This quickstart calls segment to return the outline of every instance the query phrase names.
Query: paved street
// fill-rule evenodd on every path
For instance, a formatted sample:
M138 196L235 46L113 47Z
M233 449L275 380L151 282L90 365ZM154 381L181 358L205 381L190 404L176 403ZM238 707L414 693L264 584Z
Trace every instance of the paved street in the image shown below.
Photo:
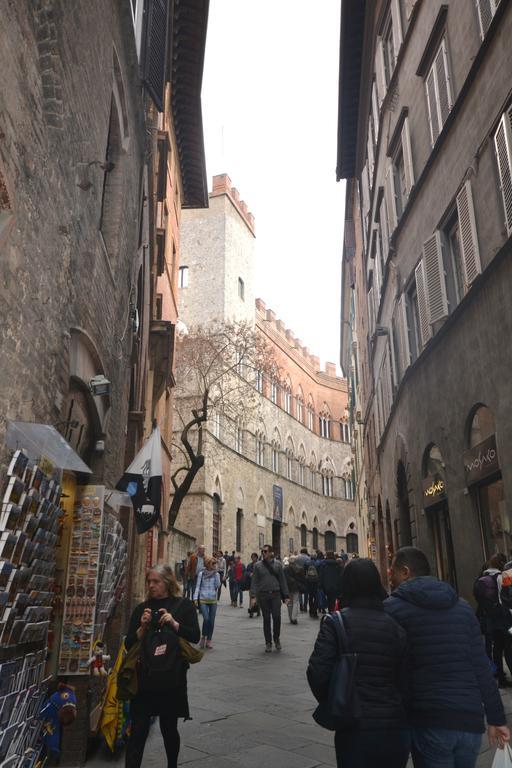
M316 635L318 623L301 613L297 627L289 624L286 611L283 606L282 653L265 654L261 618L249 619L246 609L230 608L224 590L218 612L214 638L214 649L207 651L204 660L189 671L189 696L193 720L180 725L182 744L179 764L192 768L313 768L324 768L336 765L332 734L315 725L311 717L315 704L305 678L306 663ZM154 726L146 747L143 768L162 768L165 764L162 740L158 726ZM87 764L92 768L105 768L117 763L98 754ZM490 768L492 761L492 754L485 743L477 768ZM512 713L512 695L505 696L507 713Z

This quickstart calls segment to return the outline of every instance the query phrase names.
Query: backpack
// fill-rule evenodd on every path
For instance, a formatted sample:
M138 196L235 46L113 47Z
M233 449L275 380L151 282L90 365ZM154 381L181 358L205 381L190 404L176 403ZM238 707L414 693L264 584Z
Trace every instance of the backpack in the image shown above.
M512 569L508 569L502 572L502 579L500 595L501 602L507 609L512 609Z
M480 610L487 615L493 614L499 606L497 579L498 573L494 574L485 574L477 578L474 583L473 594Z
M139 659L140 661L139 690L156 691L167 690L178 687L182 679L185 666L181 652L181 648L178 635L166 625L162 626L151 625L149 630L145 634L142 640ZM174 615L179 608L179 604L174 609Z
M313 563L310 563L307 568L306 573L306 581L309 583L314 583L318 582L319 578L317 569Z

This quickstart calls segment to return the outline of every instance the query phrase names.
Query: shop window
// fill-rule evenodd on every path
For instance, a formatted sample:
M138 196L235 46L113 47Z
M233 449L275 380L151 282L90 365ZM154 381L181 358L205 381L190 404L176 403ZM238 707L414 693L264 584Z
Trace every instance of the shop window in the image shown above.
M188 266L180 266L178 274L178 288L184 288L188 287L189 283L189 270Z

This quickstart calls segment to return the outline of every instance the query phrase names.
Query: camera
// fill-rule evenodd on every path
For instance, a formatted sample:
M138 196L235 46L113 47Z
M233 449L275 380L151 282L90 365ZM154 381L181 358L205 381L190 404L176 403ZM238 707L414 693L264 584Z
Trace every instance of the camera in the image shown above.
M160 624L159 624L161 617L160 611L158 610L152 610L151 615L151 627L155 629L159 629L160 628Z

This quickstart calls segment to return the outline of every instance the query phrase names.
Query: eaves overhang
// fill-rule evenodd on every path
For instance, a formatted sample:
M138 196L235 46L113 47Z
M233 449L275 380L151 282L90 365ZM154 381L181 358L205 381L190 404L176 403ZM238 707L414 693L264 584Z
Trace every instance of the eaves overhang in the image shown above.
M183 189L182 208L208 208L208 192L201 103L201 93L209 4L209 0L175 0L172 4L172 39L170 69L171 91L171 106L181 171Z
M367 0L342 0L341 13L340 41L339 76L338 122L337 157L336 176L337 180L355 177L359 114L359 107L363 53L363 45L365 30L365 17L368 4Z

